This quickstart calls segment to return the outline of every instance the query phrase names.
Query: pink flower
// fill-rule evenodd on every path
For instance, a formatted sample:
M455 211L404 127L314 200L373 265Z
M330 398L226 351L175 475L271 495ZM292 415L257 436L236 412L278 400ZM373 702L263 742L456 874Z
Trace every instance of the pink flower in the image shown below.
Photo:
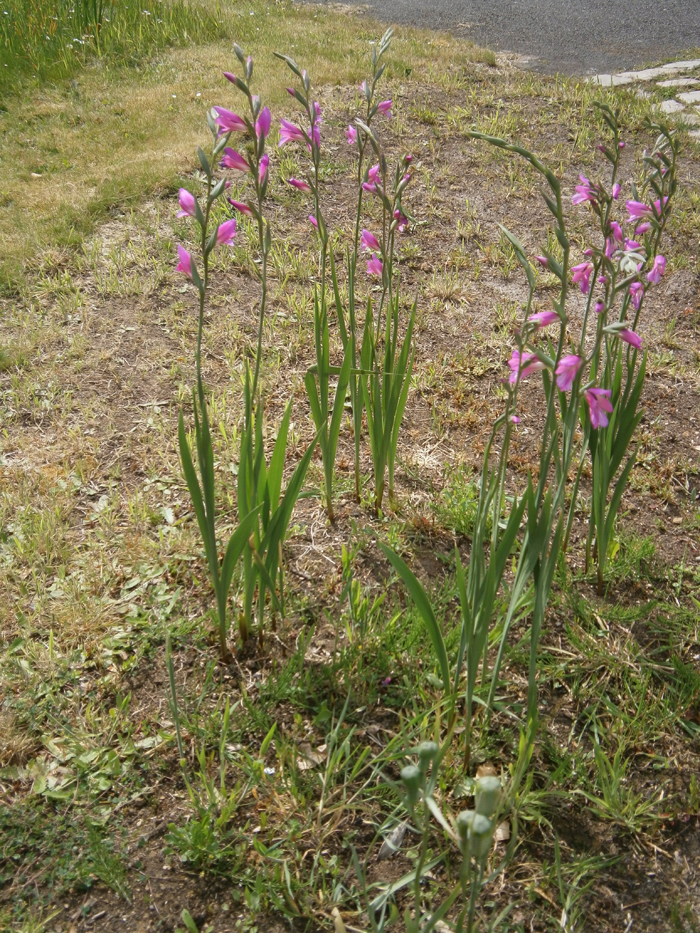
M394 212L394 218L397 223L396 229L401 233L405 232L408 227L408 220L406 216L402 214L400 210L396 209Z
M236 219L232 219L220 224L217 230L216 241L216 246L224 244L229 245L233 242L236 232Z
M381 252L381 246L376 236L366 229L363 229L361 235L361 245L363 249L375 252Z
M604 303L600 301L598 301L595 305L594 309L596 314L598 314L602 313L605 309Z
M626 144L624 143L626 142L622 141L620 143L619 141L618 147L621 151L622 150L624 149Z
M520 423L520 419L517 415L513 415L510 417L510 421L514 424L518 424Z
M653 215L652 209L642 202L634 200L628 200L626 203L626 207L629 215L628 222L632 222L634 220L643 219Z
M635 310L639 310L644 296L644 289L641 283L637 282L633 282L630 286L630 294L633 306Z
M237 210L243 214L250 216L253 216L253 211L247 204L228 198L228 202Z
M230 168L239 171L245 172L250 171L250 165L241 155L230 147L226 147L224 150L224 155L222 159L221 166L225 168Z
M181 210L177 213L177 217L180 218L187 216L196 216L195 206L196 200L192 194L184 188L179 188L179 202Z
M266 178L269 166L269 156L265 153L261 158L259 163L258 176L259 183L262 184Z
M271 114L269 109L266 105L260 113L255 125L255 129L257 137L263 136L266 139L271 129Z
M545 364L537 358L536 354L532 353L525 353L521 354L516 350L514 350L511 358L508 362L511 372L509 379L510 384L515 384L518 378L518 371L520 374L522 380L532 373L543 369Z
M640 236L648 232L651 228L651 224L648 222L644 222L635 229L634 234L636 236Z
M589 262L585 262L572 267L572 279L574 283L578 283L583 294L588 293L590 286L590 276L593 271L593 264Z
M546 257L542 256L534 256L535 260L544 268L548 268L548 261Z
M612 198L616 200L619 198L621 191L621 185L618 183L614 183L612 190Z
M372 258L367 261L367 274L370 275L381 277L383 273L383 262L372 253Z
M653 266L647 277L648 281L653 284L658 284L661 277L665 273L666 263L665 257L662 255L656 255Z
M657 199L654 203L653 208L641 202L633 200L627 200L626 205L629 215L628 222L632 222L636 220L645 220L661 214L662 210L661 200ZM663 200L663 205L667 204L668 198L666 195Z
M610 400L611 396L611 389L591 388L584 391L584 396L588 404L592 427L595 429L608 426L609 422L607 415L613 411L613 407Z
M175 271L183 272L187 277L192 278L192 274L191 257L190 253L179 244L178 243L177 248L179 259L179 263Z
M311 192L311 187L305 181L295 178L291 178L287 180L290 185L295 188L301 191L306 192Z
M377 104L377 109L378 113L385 115L391 115L392 103L394 102L391 100L385 100Z
M356 128L349 124L346 131L346 136L348 144L355 144L357 140L357 132Z
M577 205L589 201L596 203L598 195L596 186L589 181L584 175L579 176L581 183L574 188L576 192L572 197L572 204Z
M618 243L622 243L624 239L624 234L621 227L619 223L615 221L612 221L610 226L614 238Z
M213 109L217 115L215 122L220 128L222 133L231 132L247 132L248 127L245 121L239 116L223 107L214 107Z
M556 383L558 388L562 391L570 391L576 374L584 361L578 355L567 355L561 359L555 371L557 378Z
M318 222L315 216L313 215L309 215L308 219L317 230L318 228Z
M542 328L559 321L560 319L557 313L553 311L544 311L533 314L527 319L532 322L536 322L538 324L538 328Z
M638 334L630 329L625 328L618 331L618 336L625 342L637 349L641 349L642 341Z
M632 251L637 250L641 248L641 244L628 238L625 239L624 247L626 251Z
M607 237L605 244L604 255L609 259L611 258L615 250L615 244L613 239Z
M363 95L369 99L370 93L370 89L368 81L365 78L360 85L360 89Z
M305 134L303 132L299 127L282 118L281 123L279 142L280 147L290 142L306 142Z

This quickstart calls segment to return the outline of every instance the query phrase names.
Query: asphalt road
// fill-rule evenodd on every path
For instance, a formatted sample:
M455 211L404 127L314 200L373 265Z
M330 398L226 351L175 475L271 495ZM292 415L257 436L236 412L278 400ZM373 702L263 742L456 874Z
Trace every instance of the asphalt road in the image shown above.
M539 71L577 75L626 70L700 47L700 0L553 0L361 0L383 21L421 26L452 32L495 50L516 52L529 58L528 66Z

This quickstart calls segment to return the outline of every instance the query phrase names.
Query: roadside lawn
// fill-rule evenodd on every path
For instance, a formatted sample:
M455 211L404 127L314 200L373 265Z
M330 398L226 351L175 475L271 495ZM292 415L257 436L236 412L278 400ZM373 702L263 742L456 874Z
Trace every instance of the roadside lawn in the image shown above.
M217 659L211 588L176 448L180 407L190 421L197 311L192 286L175 271L177 242L188 244L193 229L176 217L179 184L198 189L196 146L207 140L206 110L237 103L221 72L236 69L232 38L255 57L254 89L272 109L274 128L295 113L278 50L308 68L323 111L323 196L340 272L354 223L353 157L344 130L360 111L359 83L367 74L369 42L384 31L359 9L253 1L220 12L229 40L165 50L133 67L93 63L67 81L6 95L0 115L0 388L0 929L29 932L180 930L186 908L200 931L370 930L351 857L354 846L377 893L411 871L417 842L409 826L395 856L378 858L382 841L403 823L397 780L406 752L433 734L440 692L424 626L376 543L398 550L431 592L446 639L453 638L458 602L453 548L468 555L483 448L501 403L501 383L528 289L499 222L519 236L532 256L548 243L548 219L536 176L525 163L466 138L469 129L524 142L558 173L568 200L580 173L596 178L602 129L593 100L620 106L625 138L623 175L629 178L653 139L643 120L655 114L653 97L518 71L486 50L444 35L397 28L384 81L395 106L380 132L391 155L411 151L410 226L398 246L402 295L418 302L415 367L399 447L396 507L375 518L369 504L370 453L363 448L367 501L354 502L352 426L344 424L337 463L338 522L330 527L316 493L299 501L285 551L287 614L226 665ZM667 273L645 311L640 331L649 354L639 454L623 504L604 597L584 567L585 537L573 541L557 572L540 658L541 730L518 810L518 839L513 860L482 900L482 928L511 903L501 930L690 933L700 929L700 321L700 150L682 127L681 186L666 238ZM283 181L301 171L295 151L272 147L270 213L275 238L263 378L270 442L290 394L293 398L292 459L314 436L303 379L313 361L313 289L318 261L307 201ZM255 346L258 287L253 231L242 218L234 247L215 253L203 355L222 511L233 521L244 360ZM477 720L468 775L458 734L441 775L440 802L454 813L468 805L474 774L506 772L517 756L528 663L528 614L513 626L491 727ZM523 412L510 466L513 489L535 468L539 389L523 388ZM188 781L180 770L165 652L165 632L170 634ZM425 897L438 903L456 869L447 858L436 864L425 883ZM578 254L587 246L588 216L569 208ZM547 308L552 276L539 273L538 311ZM313 494L323 482L319 458L306 479Z

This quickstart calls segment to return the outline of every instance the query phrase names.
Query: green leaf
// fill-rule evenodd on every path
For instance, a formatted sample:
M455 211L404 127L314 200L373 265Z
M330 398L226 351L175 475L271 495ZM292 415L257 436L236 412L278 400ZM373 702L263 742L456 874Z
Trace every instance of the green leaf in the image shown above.
M434 613L433 609L424 589L416 577L403 561L392 549L380 542L380 548L401 578L408 589L413 600L423 619L435 652L445 690L448 691L451 679L444 640Z

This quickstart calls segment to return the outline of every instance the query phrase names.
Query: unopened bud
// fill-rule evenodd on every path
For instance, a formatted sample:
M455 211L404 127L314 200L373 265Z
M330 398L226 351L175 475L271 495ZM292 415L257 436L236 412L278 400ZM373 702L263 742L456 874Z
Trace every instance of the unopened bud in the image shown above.
M459 813L456 820L456 824L458 839L459 849L466 858L469 848L469 838L473 821L476 814L474 810L467 810Z
M483 860L490 850L493 834L493 826L492 821L477 812L472 821L470 836L470 853L478 860Z
M423 776L419 768L414 765L407 765L401 771L401 779L406 789L407 801L408 807L412 810L417 802Z
M422 774L426 774L430 764L435 758L438 753L438 747L435 742L427 741L420 744L416 750L419 760L419 766Z
M501 782L499 778L495 776L485 776L478 779L476 783L475 796L475 807L476 813L491 818L495 812L499 802L501 790Z

